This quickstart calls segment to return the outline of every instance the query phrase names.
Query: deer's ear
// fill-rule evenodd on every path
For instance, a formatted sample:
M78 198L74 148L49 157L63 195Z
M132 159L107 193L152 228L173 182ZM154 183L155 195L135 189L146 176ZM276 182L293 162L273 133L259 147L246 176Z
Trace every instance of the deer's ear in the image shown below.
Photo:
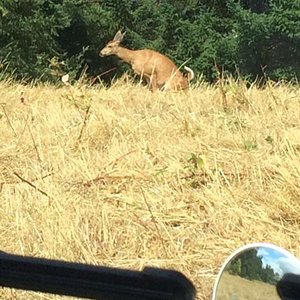
M113 41L117 41L121 42L123 39L126 33L127 32L122 33L120 29L116 34L113 39Z

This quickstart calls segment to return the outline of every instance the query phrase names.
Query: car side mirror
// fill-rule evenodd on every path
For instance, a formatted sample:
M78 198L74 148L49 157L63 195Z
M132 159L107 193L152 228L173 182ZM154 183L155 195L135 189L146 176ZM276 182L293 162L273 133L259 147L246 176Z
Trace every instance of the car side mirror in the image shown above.
M240 248L230 255L221 268L217 277L214 288L212 300L223 300L228 299L232 300L249 299L283 299L285 300L300 299L300 260L296 258L293 254L284 249L274 245L266 243L255 243Z

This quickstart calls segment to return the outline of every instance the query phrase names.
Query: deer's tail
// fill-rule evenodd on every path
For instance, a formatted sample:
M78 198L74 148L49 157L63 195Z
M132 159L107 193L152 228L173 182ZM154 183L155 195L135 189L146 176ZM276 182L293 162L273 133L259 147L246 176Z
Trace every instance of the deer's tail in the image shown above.
M186 66L184 66L184 69L189 72L188 77L188 81L190 81L194 79L195 75L192 69Z

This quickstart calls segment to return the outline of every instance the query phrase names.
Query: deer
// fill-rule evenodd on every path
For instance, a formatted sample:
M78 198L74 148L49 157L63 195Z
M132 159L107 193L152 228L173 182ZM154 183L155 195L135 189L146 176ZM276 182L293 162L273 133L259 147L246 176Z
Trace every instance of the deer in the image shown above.
M109 41L103 49L99 51L99 56L103 57L113 55L115 55L127 63L130 64L135 74L146 80L151 91L154 92L158 90L171 91L176 91L187 90L189 87L189 83L194 77L194 73L192 69L186 66L183 67L188 73L187 77L184 75L170 58L156 51L148 49L132 50L124 47L120 45L124 38L126 32L122 33L120 29L114 36L113 40Z

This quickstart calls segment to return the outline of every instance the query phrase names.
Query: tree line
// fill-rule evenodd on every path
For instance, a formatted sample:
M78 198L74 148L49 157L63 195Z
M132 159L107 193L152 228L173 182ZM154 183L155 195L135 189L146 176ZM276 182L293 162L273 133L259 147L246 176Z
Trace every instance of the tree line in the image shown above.
M257 249L253 249L244 252L231 262L227 269L230 274L234 275L250 280L255 280L262 281L269 284L276 285L280 278L280 275L269 265L263 265L262 257L258 255Z
M266 78L274 80L298 81L300 73L300 0L188 0L184 1L180 0L1 0L0 5L0 80L8 74L18 80L55 81L63 74L68 73L76 80L85 69L88 76L98 77L107 82L120 75L129 67L114 57L100 58L98 54L100 48L110 41L118 29L126 30L125 46L135 49L147 48L154 49L169 56L179 65L186 64L194 70L196 74L200 74L209 82L216 80L220 71L251 80Z

